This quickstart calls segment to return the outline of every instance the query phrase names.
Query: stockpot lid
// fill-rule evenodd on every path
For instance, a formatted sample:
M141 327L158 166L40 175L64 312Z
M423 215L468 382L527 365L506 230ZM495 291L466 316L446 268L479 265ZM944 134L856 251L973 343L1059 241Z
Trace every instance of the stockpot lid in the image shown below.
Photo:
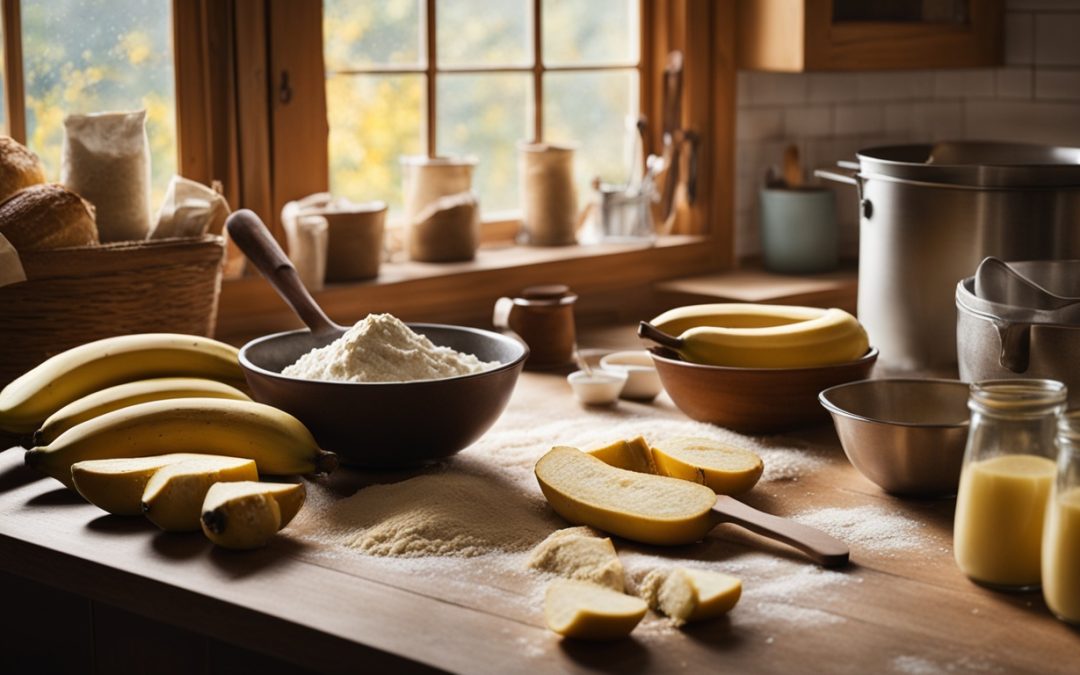
M892 178L911 181L978 187L1022 188L1080 188L1080 148L1019 143L980 141L945 141L932 144L916 144L872 147L858 151L859 174L865 178Z

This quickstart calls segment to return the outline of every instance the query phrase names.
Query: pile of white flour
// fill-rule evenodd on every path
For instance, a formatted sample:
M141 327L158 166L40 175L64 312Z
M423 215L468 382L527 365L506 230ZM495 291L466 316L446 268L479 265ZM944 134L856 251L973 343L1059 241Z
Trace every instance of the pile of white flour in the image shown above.
M474 355L435 345L426 337L416 333L391 314L370 314L349 329L344 335L327 346L310 351L282 371L284 375L312 380L351 382L398 382L440 379L476 373L496 367L498 362L483 362Z

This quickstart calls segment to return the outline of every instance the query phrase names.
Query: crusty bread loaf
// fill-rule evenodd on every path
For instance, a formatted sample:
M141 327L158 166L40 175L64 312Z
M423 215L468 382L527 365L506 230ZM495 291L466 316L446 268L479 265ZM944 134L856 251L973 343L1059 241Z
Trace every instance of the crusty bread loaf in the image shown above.
M0 201L5 200L15 193L24 188L46 182L44 167L36 154L9 136L0 135Z
M43 184L28 187L14 194L0 204L0 233L20 252L99 244L98 234L92 205L73 192L58 184Z

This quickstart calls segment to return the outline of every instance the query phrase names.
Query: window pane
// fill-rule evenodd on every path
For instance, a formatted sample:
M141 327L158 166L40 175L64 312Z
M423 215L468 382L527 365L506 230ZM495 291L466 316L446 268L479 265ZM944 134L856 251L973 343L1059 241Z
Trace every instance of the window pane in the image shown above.
M28 145L40 155L53 179L59 176L64 116L68 114L146 108L153 177L153 205L160 202L169 179L176 171L176 143L174 81L171 39L171 0L22 0L24 66Z
M436 10L438 66L532 65L532 57L531 0L524 0L439 0Z
M402 202L402 179L400 156L424 153L424 113L426 109L424 79L423 75L330 75L326 82L329 125L329 151L331 190L335 196L345 196L355 201L386 200L393 212L400 213Z
M519 209L516 143L531 137L533 113L532 78L530 74L448 74L437 77L437 125L438 153L446 155L476 155L479 159L473 187L479 194L482 211L488 212Z
M324 54L326 67L330 72L375 66L423 66L426 59L425 50L423 11L424 0L324 0Z
M638 116L638 78L636 70L619 71L547 73L544 80L544 112L545 140L555 143L577 142L580 150L576 153L575 176L581 201L591 193L590 183L595 175L607 182L618 183L627 180L630 133L626 129L626 115Z
M637 64L639 57L639 0L543 0L543 57L545 65L598 64Z

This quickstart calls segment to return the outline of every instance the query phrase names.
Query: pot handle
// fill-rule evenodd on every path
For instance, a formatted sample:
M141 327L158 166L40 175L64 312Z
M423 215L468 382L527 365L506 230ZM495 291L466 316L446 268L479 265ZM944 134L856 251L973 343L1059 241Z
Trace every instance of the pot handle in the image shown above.
M1020 374L1026 372L1029 366L1030 348L1030 324L1022 323L1013 323L994 321L993 324L997 332L1001 348L999 356L999 364L1012 372Z
M844 166L848 172L843 172L827 169L815 169L813 174L817 177L859 187L859 181L857 177L858 173L857 169L852 169Z

